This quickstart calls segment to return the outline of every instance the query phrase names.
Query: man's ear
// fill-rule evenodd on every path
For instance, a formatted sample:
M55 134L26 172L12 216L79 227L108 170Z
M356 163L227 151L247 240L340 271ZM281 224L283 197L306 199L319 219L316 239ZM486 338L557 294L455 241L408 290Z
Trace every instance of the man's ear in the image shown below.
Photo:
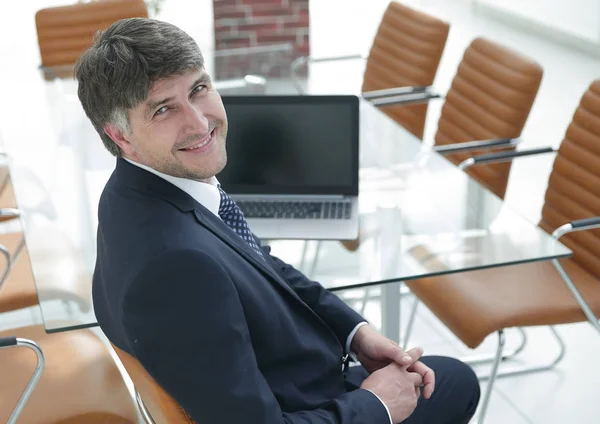
M120 129L115 125L111 123L104 124L104 132L119 146L123 153L127 155L131 155L134 151L133 147L129 141Z

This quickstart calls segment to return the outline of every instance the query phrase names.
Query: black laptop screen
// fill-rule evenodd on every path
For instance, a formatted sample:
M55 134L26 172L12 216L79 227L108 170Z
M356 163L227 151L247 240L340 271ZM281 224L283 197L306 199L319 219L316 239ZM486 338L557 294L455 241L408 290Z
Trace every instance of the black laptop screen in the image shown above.
M359 132L358 98L354 96L222 96L228 118L227 151L228 160L225 168L217 177L225 190L232 194L335 194L358 195L358 136Z

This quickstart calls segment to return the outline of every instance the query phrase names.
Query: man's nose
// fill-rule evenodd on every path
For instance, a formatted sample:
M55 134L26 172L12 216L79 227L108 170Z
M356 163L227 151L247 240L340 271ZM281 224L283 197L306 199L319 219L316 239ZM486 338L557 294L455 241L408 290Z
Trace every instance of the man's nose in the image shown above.
M208 133L209 125L209 121L203 111L198 107L190 103L189 103L184 106L185 124L188 130L193 133L204 134Z

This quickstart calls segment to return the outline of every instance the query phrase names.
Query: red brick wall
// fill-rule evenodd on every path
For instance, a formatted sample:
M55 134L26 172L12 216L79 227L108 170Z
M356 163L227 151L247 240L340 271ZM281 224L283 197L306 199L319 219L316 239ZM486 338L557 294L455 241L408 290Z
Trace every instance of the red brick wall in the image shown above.
M226 49L255 47L287 44L292 48L287 54L280 53L276 55L263 53L253 54L256 60L263 63L269 61L272 65L269 71L265 71L264 66L258 71L266 72L272 75L281 75L295 57L309 55L309 17L308 0L213 0L215 41L215 51ZM230 64L232 60L216 60L216 71L221 78L231 75L234 71ZM249 71L253 70L251 65Z

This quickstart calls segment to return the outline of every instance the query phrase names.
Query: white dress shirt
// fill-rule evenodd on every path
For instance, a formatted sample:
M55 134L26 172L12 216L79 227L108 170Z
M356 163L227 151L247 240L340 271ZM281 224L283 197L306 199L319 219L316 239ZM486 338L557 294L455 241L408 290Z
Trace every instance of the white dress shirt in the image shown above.
M219 182L215 176L212 177L206 182L171 176L160 172L152 168L126 158L123 158L128 162L160 177L187 193L199 203L220 219L218 212L220 204ZM345 347L345 352L350 353L350 346L354 336L360 327L368 324L365 320L354 327L349 335ZM375 394L371 392L375 396L382 402L390 418L390 423L393 424L389 410L383 401Z

